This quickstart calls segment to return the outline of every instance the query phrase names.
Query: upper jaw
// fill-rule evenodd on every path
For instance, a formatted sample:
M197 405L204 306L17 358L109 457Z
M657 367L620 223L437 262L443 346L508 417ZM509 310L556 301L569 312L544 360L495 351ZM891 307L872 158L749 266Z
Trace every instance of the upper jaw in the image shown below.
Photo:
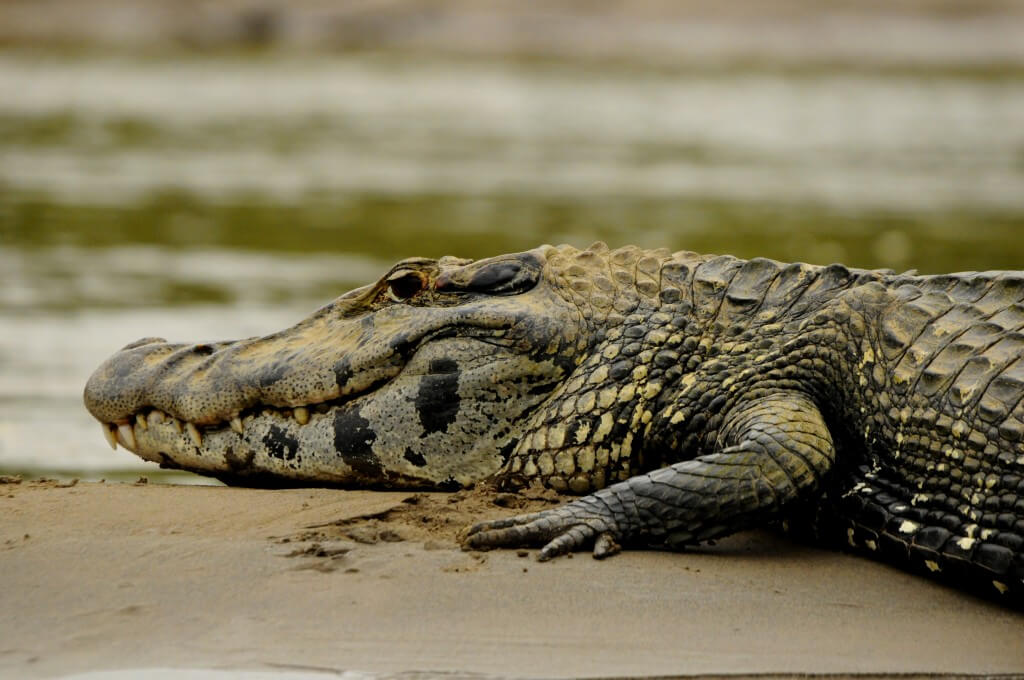
M120 445L141 455L146 454L151 442L179 438L184 446L203 449L205 434L219 430L231 430L240 436L252 419L269 417L298 426L306 425L314 414L323 413L363 393L365 380L351 379L344 385L313 391L305 395L293 394L293 401L281 404L278 396L261 389L261 383L270 385L267 371L259 371L248 379L239 379L226 368L237 355L239 343L219 343L219 349L202 358L211 348L206 345L175 345L153 341L144 343L140 341L115 354L95 372L86 385L84 397L87 408L102 424L104 436L113 449ZM384 381L396 370L379 372ZM220 390L204 390L204 386L222 385ZM195 382L194 394L183 388ZM173 375L173 369L181 371L182 375Z
M280 409L313 406L363 392L399 372L404 358L394 351L395 329L409 328L409 314L375 314L369 331L363 317L340 318L330 305L290 329L262 337L208 344L171 344L155 338L132 343L106 360L89 378L84 391L85 406L101 422L123 424L152 408L186 422L202 425L226 423L248 409L266 406ZM438 320L425 319L419 336L434 329Z

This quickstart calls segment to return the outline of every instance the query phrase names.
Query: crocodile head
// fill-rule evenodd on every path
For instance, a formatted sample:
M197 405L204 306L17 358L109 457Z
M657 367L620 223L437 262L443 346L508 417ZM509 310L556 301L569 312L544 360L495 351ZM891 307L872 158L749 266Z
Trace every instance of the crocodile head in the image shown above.
M111 445L120 444L145 459L242 483L283 485L304 483L415 488L452 488L490 477L504 464L530 412L574 369L578 345L585 342L584 317L549 262L561 249L546 246L528 252L475 261L453 258L403 260L376 282L347 293L289 329L262 337L204 344L175 344L149 337L126 346L101 365L87 383L84 395L87 408L101 423Z

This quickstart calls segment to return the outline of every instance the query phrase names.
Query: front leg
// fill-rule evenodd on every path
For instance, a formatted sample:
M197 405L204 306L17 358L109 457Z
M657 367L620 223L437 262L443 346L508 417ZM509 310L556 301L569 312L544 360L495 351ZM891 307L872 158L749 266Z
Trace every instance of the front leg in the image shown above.
M476 524L469 530L465 543L469 548L480 549L542 544L541 561L593 545L595 558L616 553L619 542L664 546L674 549L755 526L777 517L781 509L792 500L815 493L834 461L835 451L832 439L819 410L804 394L782 391L738 406L726 417L721 437L723 450L631 478L551 510Z

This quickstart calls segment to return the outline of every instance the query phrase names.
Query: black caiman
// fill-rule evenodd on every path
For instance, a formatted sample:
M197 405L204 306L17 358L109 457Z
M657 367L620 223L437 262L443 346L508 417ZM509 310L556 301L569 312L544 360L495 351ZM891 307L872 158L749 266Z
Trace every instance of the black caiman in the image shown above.
M452 489L485 482L505 489L539 485L581 497L545 512L480 523L469 530L465 543L474 548L542 544L541 559L588 547L600 558L628 545L681 548L750 527L773 524L862 550L1018 605L1024 597L1024 272L990 272L924 276L629 247L611 251L601 243L584 250L552 246L475 261L450 257L403 260L377 282L347 293L291 328L260 338L187 345L147 337L123 348L98 368L85 387L85 402L113 446L119 443L145 459L243 484Z

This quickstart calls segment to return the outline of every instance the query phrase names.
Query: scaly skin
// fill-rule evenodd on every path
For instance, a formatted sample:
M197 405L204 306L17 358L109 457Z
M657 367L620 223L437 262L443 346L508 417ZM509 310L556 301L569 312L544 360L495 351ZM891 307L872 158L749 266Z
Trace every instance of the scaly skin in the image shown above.
M101 366L86 385L85 401L109 437L149 460L247 484L327 484L389 488L455 488L484 480L506 489L539 484L583 497L549 511L476 525L465 540L473 548L540 544L542 559L591 546L598 557L615 553L622 544L679 548L753 526L780 523L828 542L844 544L1020 606L1024 594L1024 272L997 272L926 276L626 248L612 251L599 243L587 250L551 246L474 262L454 258L404 260L378 282L343 296L293 328L262 338L206 345L173 345L150 338L128 346Z

